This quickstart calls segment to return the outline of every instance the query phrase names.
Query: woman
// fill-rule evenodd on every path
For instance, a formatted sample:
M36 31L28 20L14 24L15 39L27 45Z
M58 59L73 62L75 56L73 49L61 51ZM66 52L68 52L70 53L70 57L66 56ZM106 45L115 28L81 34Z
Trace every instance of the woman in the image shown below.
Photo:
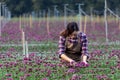
M69 62L71 64L76 64L76 63L81 61L82 62L87 65L88 65L87 60L89 56L88 51L88 46L87 48L88 41L86 36L87 35L82 32L80 32L78 26L76 22L72 22L68 24L65 30L61 31L59 39L59 49L58 54L59 52L59 57L63 60ZM75 49L74 51L72 50ZM73 46L74 44L74 48ZM76 43L78 44L75 44Z

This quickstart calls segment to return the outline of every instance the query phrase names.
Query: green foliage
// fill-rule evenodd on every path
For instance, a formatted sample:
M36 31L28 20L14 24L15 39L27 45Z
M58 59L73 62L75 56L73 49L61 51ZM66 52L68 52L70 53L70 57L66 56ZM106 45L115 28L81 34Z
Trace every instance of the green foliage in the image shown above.
M90 9L93 8L95 10L100 10L100 11L104 10L104 0L0 0L0 2L5 2L12 13L13 16L18 16L23 14L24 13L29 13L33 11L39 11L45 9L43 10L48 10L46 9L51 8L53 11L53 7L54 5L58 5L58 6L57 8L61 11L63 12L64 4L69 4L69 8L72 9L78 9L77 5L75 4L78 3L83 3L84 5L83 4L82 9L88 13L89 12L90 14ZM120 0L107 0L108 6L110 8L113 10L115 10L119 8L120 7L119 3L120 5Z

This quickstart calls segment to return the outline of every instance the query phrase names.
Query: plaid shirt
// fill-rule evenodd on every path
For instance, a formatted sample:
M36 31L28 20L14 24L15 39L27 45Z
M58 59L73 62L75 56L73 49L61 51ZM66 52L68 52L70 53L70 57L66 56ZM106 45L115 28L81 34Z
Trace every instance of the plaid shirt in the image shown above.
M86 36L87 35L81 32L77 35L80 37L80 38L82 42L82 54L83 54L89 57L88 50L88 41ZM60 55L65 53L65 43L66 39L62 36L59 37L59 43L58 41L59 46L58 44L59 49L58 53L59 55L60 57Z

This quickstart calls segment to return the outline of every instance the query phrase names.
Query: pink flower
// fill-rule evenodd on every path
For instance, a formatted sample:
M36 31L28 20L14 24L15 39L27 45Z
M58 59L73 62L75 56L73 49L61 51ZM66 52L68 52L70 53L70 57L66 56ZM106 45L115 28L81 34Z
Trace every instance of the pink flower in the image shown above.
M43 78L42 80L49 80L47 78Z
M13 78L8 78L5 80L13 80Z
M77 74L73 74L71 79L69 80L79 80L79 76Z
M24 80L26 79L22 76L21 75L20 80Z
M13 74L7 74L4 76L9 77L13 76L11 75Z
M3 65L4 64L0 64L0 69Z
M71 68L69 69L68 69L67 73L74 73L75 71L75 69Z
M88 67L90 65L88 63L82 62L78 62L76 65L76 67Z

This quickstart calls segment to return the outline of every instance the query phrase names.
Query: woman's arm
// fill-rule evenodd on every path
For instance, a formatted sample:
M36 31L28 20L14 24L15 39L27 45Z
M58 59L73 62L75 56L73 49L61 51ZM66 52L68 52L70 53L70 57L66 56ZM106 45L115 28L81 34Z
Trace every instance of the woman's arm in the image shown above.
M75 61L73 60L64 54L65 52L65 38L62 36L60 36L59 39L59 57L64 60L68 62L70 62Z
M62 54L61 56L61 60L62 59L68 62L72 62L75 61L64 54Z
M87 58L89 57L88 50L88 41L86 36L87 35L83 33L82 36L82 61L86 63L87 63Z

